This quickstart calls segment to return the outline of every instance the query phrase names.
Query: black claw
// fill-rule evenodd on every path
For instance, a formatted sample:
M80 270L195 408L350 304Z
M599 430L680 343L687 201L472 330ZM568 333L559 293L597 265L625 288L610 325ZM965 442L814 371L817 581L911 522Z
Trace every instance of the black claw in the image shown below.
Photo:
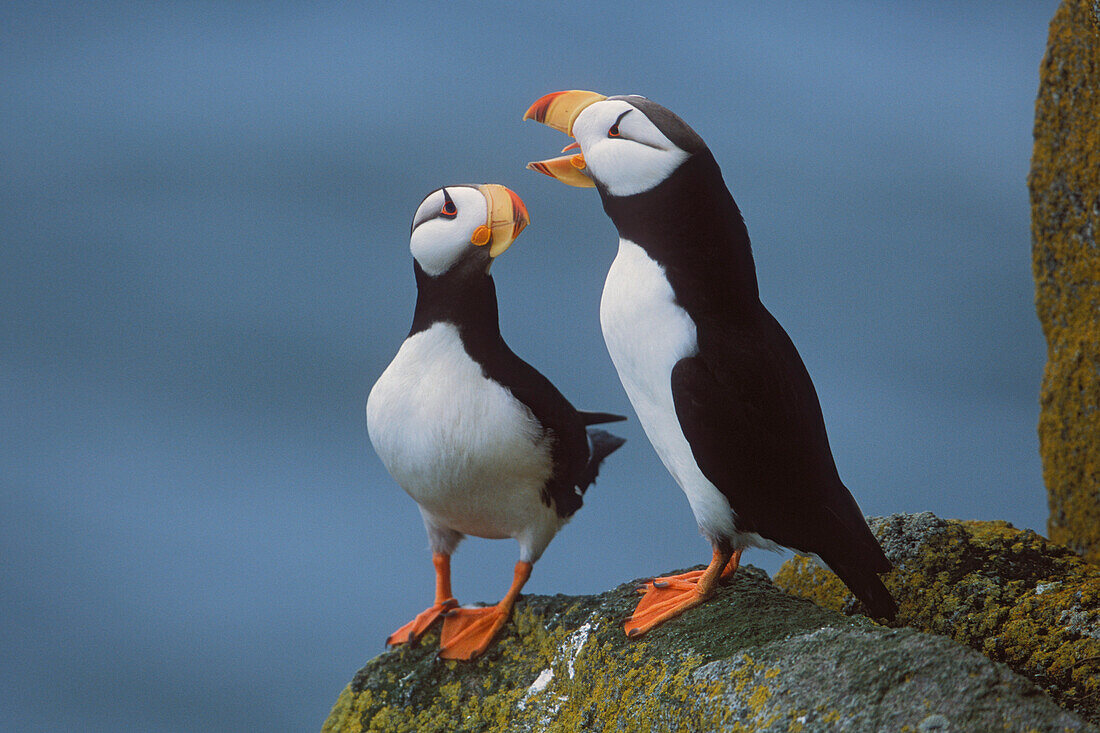
M628 638L632 638L640 634L641 632L639 628L635 627L627 631Z
M655 588L662 589L668 587L669 583L666 581L662 581L654 580L652 583Z

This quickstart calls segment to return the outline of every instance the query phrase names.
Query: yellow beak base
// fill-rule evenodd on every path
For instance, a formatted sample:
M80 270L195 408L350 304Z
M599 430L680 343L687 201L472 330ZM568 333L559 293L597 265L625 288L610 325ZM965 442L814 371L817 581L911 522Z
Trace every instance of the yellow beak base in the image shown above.
M510 189L498 184L485 184L478 187L487 201L487 214L486 225L489 237L485 237L485 233L480 226L471 242L481 246L488 245L490 257L495 258L506 250L530 222L528 211L522 199Z

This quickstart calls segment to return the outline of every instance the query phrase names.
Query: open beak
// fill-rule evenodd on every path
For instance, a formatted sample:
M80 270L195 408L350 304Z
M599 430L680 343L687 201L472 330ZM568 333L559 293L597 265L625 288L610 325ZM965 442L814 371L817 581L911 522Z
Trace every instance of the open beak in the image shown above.
M595 182L585 171L586 163L581 153L571 156L567 155L541 161L528 162L526 168L542 173L558 180L568 185L578 187L595 187Z
M483 241L474 240L475 244L488 245L490 257L495 258L504 252L520 234L530 221L526 206L518 195L504 186L497 184L486 184L478 186L487 203L487 217Z
M583 90L571 90L551 93L542 97L529 107L524 116L523 120L532 119L572 136L573 123L584 109L594 103L606 99L605 95ZM568 185L580 187L594 187L595 183L585 171L586 165L582 153L569 156L564 156L528 163L527 168L552 177ZM579 146L574 142L561 152L566 152Z

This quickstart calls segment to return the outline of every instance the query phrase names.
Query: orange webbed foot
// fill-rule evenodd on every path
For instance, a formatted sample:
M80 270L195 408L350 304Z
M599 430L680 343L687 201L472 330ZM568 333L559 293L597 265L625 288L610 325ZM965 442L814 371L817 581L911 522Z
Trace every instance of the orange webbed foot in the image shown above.
M425 633L430 626L441 616L458 605L457 600L453 597L450 580L450 558L448 554L436 552L432 554L436 578L436 586L434 604L419 614L411 621L392 633L386 640L387 645L399 645L413 642Z
M510 608L506 611L496 606L479 608L456 608L445 614L441 636L439 657L445 659L470 660L479 656L487 650L496 634L508 620Z
M499 631L507 621L520 591L530 576L532 566L530 562L520 561L515 566L513 583L506 595L497 605L483 608L456 608L445 614L438 657L445 659L470 660L475 658L486 651Z
M730 554L715 549L711 564L704 570L696 570L676 575L653 579L638 590L644 595L632 615L626 621L623 627L628 637L634 637L639 635L701 603L713 592L719 578L729 577L737 569L741 551Z
M444 614L457 606L457 602L453 597L443 602L434 604L419 614L411 621L392 633L386 640L387 645L394 646L413 642L421 637L434 622Z
M641 589L644 595L631 616L625 621L624 628L628 636L634 637L646 632L663 622L678 615L702 602L707 597L702 591L697 580L686 580L670 577L668 578L656 578Z

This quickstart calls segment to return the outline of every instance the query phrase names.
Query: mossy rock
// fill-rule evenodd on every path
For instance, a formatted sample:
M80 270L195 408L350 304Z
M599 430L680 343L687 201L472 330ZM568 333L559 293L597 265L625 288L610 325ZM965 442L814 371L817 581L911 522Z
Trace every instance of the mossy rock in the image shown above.
M1032 257L1038 315L1046 338L1048 359L1041 386L1040 449L1050 508L1048 532L1053 541L1064 544L1094 562L1100 562L1100 248L1096 242L1100 228L1100 4L1095 0L1065 0L1052 20L1046 54L1041 65L1034 131L1034 146L1029 181L1032 217Z
M632 582L597 596L524 596L517 605L511 622L484 657L471 663L437 659L438 632L428 632L419 645L386 652L367 663L340 696L323 728L324 733L375 731L684 731L947 730L1076 731L1097 730L1051 701L1026 679L947 638L878 626L864 617L843 615L779 591L761 570L746 566L703 605L637 639L627 639L621 625L639 599Z
M1062 705L1100 724L1100 568L1031 531L1014 529L1009 523L943 520L929 513L870 518L869 523L896 569L882 578L899 603L898 623L920 630L942 634L972 648L1026 676ZM784 564L774 579L780 588L842 613L854 613L859 605L835 575L808 558L796 558Z

